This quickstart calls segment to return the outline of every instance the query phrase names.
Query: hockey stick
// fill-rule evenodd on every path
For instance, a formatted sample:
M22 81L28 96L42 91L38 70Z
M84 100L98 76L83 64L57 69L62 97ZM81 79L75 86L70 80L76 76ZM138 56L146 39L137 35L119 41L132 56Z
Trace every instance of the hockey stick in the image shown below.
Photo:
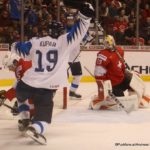
M109 94L111 97L116 103L117 104L123 109L121 110L123 110L128 114L133 111L134 107L134 105L131 105L131 107L127 108L121 103L119 99L115 98L117 97L112 93L113 92L109 90L109 92L108 90ZM95 79L94 75L92 74L86 66L84 66L85 70Z
M80 50L79 52L72 62L73 64L79 56L81 52ZM70 65L67 69L67 76L69 79L69 69L71 68Z
M95 36L89 40L86 40L86 41L83 46L87 46L86 45L94 40L96 36ZM73 64L79 56L81 52L81 49L79 52L72 62ZM69 73L70 65L67 69L67 76L69 79Z
M13 111L16 111L16 109L15 109L7 104L6 105L3 101L2 105L8 108Z
M3 105L13 111L17 110L12 107L4 103L3 104Z

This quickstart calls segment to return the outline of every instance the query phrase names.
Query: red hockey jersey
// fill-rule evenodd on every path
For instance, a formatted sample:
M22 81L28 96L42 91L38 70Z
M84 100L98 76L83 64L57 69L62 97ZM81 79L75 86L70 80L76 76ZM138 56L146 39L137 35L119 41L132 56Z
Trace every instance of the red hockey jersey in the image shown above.
M15 70L15 75L18 82L23 76L26 70L30 68L32 64L31 61L26 61L21 58L20 60L19 58L19 61ZM5 95L5 97L11 101L15 96L16 98L16 95L15 88L13 87L7 91Z
M124 77L125 70L125 66L124 62L121 61L119 57L115 51L107 50L109 49L103 49L105 50L101 50L97 55L97 57L95 67L95 77L96 79L105 80L110 80L112 84L112 86L118 85L119 84L123 81ZM124 57L124 52L122 48L120 47L116 47L116 48L122 57Z

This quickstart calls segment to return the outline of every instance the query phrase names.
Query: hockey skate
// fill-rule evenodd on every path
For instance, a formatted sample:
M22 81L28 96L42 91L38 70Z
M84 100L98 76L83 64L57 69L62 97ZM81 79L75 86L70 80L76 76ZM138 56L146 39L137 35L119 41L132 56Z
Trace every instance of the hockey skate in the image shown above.
M76 93L72 91L70 91L69 94L70 99L74 100L73 99L75 100L76 99L81 99L83 97L81 95Z
M30 126L29 126L26 131L25 133L26 135L27 136L34 140L36 142L42 145L46 145L47 141L45 137L41 134L37 133L34 127Z
M31 122L31 120L29 119L21 119L23 120L18 120L18 128L20 132L22 132L26 131L27 128Z

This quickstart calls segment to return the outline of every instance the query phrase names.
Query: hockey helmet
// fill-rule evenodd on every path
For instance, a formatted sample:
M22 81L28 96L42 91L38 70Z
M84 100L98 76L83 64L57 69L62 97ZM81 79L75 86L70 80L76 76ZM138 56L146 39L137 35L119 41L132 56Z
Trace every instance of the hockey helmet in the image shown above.
M114 49L115 43L115 41L113 37L114 36L108 35L104 38L104 44L105 48L109 49L113 51L116 49Z
M7 53L4 57L2 61L2 63L4 67L5 68L14 67L15 66L15 62L19 60L21 58L19 56L14 53L8 52Z
M48 26L48 32L49 36L53 37L51 38L56 38L57 39L60 35L64 33L64 27L62 23L60 22L58 22L54 20L55 21L50 22Z

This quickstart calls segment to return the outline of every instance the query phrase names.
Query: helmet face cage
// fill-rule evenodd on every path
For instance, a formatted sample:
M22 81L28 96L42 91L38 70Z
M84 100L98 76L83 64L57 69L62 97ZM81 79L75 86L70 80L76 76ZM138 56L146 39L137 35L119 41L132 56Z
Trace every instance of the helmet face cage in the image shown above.
M112 50L114 50L115 42L114 38L112 37L114 36L108 35L107 35L104 40L104 44L105 48Z
M52 21L48 26L48 32L49 36L53 37L51 38L56 38L57 39L60 35L64 33L64 27L61 22Z
M17 54L13 54L10 52L8 52L4 57L2 61L2 63L4 67L5 68L9 68L7 69L15 67L16 63L15 65L16 61L18 61L20 59L19 56L15 55Z

